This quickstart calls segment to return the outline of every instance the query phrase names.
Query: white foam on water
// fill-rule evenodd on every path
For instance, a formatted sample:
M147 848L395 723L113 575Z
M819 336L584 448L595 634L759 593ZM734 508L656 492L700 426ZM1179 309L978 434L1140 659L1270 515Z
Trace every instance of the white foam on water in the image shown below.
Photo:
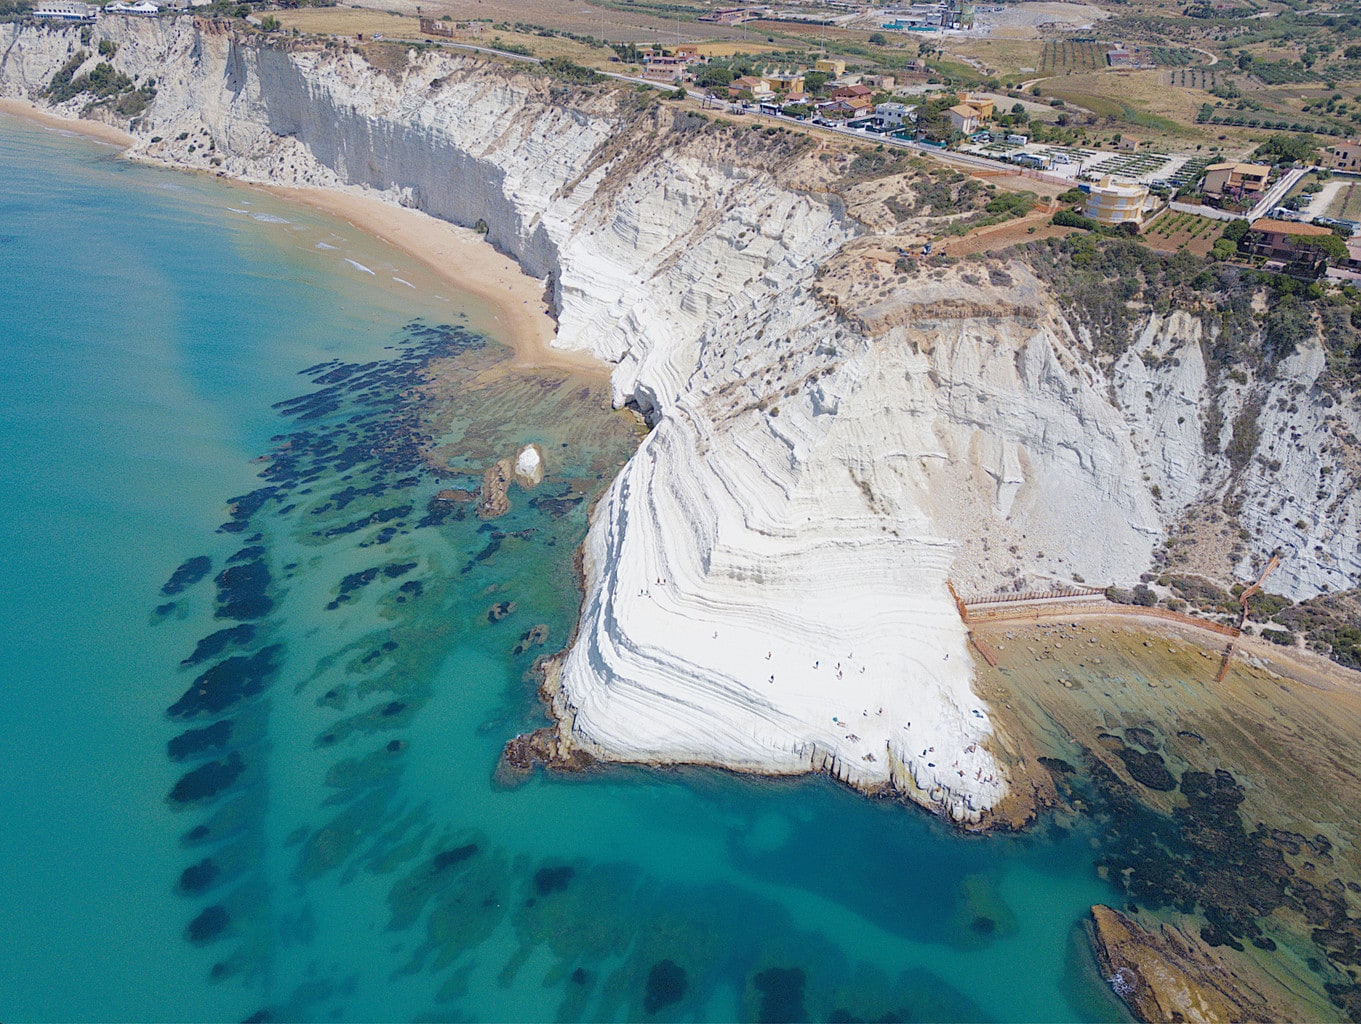
M289 224L293 222L275 215L264 213L252 212L248 214L255 221L267 223Z
M318 241L314 247L321 250L336 250L337 247L328 243Z
M403 279L399 277L394 276L393 279L396 282L406 286L414 290L416 286L410 282Z
M359 270L368 274L376 276L375 271L352 259L347 257L343 259L349 264Z

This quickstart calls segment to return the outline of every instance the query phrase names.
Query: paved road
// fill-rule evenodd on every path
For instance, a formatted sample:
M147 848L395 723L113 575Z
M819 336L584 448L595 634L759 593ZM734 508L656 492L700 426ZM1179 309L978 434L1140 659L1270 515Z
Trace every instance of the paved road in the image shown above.
M1281 202L1290 190L1311 168L1295 168L1283 175L1273 187L1266 193L1261 201L1248 213L1247 218L1251 221L1264 217Z

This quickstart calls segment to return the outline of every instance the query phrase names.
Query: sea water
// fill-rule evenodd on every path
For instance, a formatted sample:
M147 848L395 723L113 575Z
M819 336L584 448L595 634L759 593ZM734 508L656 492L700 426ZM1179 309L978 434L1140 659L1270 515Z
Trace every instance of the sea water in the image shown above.
M0 119L0 458L0 612L0 769L0 1016L7 1020L447 1019L498 1020L766 1019L1027 1020L1122 1019L1079 931L1090 904L1118 898L1095 874L1091 836L1042 826L1018 837L965 837L915 808L867 800L823 779L761 782L712 772L617 769L513 779L496 771L503 743L543 721L531 665L569 640L580 598L573 565L592 503L637 442L636 424L610 407L601 382L506 370L493 317L401 255L336 222L248 189L126 163L108 147ZM511 513L484 524L465 499L486 466L533 441L544 449L548 479L531 494L513 488Z

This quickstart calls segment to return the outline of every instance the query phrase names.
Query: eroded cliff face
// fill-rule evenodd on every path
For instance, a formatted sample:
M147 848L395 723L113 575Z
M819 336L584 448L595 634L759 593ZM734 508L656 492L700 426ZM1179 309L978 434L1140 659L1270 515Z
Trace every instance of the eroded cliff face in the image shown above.
M844 257L865 228L824 188L828 161L803 138L720 126L622 91L575 88L444 53L386 51L384 71L356 52L271 39L202 21L107 19L93 31L118 43L115 66L141 81L154 75L158 95L133 123L133 157L275 183L375 189L400 203L467 226L485 222L488 239L550 285L562 347L591 351L612 365L614 400L637 405L654 427L598 507L586 546L586 599L578 638L556 671L563 741L605 759L714 763L769 772L824 770L867 790L898 791L961 820L978 821L1009 792L986 707L973 696L965 634L945 585L952 578L963 593L1059 582L1132 583L1190 509L1242 494L1240 519L1255 536L1240 565L1276 545L1288 552L1279 580L1293 597L1353 584L1360 571L1354 411L1322 394L1318 348L1301 350L1262 405L1259 457L1236 470L1225 455L1228 426L1204 443L1213 402L1232 425L1246 389L1217 390L1207 378L1198 319L1150 314L1136 344L1112 367L1065 318L1048 285L1019 263L982 281L970 264L938 270L890 290ZM35 98L80 45L78 31L0 25L0 95ZM61 108L78 115L88 96Z

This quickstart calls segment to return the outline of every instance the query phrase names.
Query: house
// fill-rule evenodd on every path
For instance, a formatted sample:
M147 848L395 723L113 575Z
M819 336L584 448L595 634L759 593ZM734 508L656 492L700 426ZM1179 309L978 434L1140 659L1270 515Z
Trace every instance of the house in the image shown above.
M1137 150L1142 141L1132 136L1122 135L1120 139L1116 144L1117 151L1132 152Z
M742 76L729 83L728 92L730 97L737 98L744 92L749 92L754 98L760 98L771 95L771 90L762 79L751 76Z
M1356 172L1361 174L1361 143L1348 141L1330 146L1325 149L1320 160L1321 165L1330 169Z
M1289 262L1304 261L1316 267L1325 259L1321 250L1310 250L1300 244L1305 239L1325 237L1333 234L1329 228L1318 225L1266 219L1260 219L1251 223L1251 232L1248 236L1253 254Z
M845 101L836 100L819 104L816 109L820 116L828 119L843 120L861 115L864 110Z
M93 23L96 19L97 9L82 2L70 2L70 0L42 0L32 9L31 16L38 19L76 23Z
M1084 214L1100 224L1111 226L1118 226L1131 223L1138 227L1143 225L1143 205L1149 194L1148 186L1130 182L1118 182L1109 175L1101 178L1099 182L1092 185L1087 193Z
M876 105L875 110L876 119L881 126L892 128L901 128L908 124L916 121L916 106L893 102L887 102Z
M768 73L761 74L761 78L770 91L788 93L802 93L804 89L804 75L797 73Z
M992 99L967 93L963 102L976 110L981 120L990 120L994 115L994 102Z
M970 135L977 131L982 123L982 119L977 109L970 105L964 104L958 104L945 111L953 130L959 131L966 135Z
M864 85L857 84L840 86L831 92L831 99L835 100L850 101L858 99L868 100L872 95L872 90Z
M1214 199L1230 198L1241 199L1258 196L1265 190L1270 171L1269 166L1228 162L1207 166L1202 188L1206 197Z
M877 90L886 91L890 91L895 87L896 81L895 77L891 75L873 74L861 76L861 84Z
M1129 68L1133 66L1133 55L1128 49L1113 49L1106 52L1105 56L1108 66L1114 68Z
M846 64L845 60L829 59L818 59L815 64L815 70L822 73L830 75L834 78L840 78L845 74Z

